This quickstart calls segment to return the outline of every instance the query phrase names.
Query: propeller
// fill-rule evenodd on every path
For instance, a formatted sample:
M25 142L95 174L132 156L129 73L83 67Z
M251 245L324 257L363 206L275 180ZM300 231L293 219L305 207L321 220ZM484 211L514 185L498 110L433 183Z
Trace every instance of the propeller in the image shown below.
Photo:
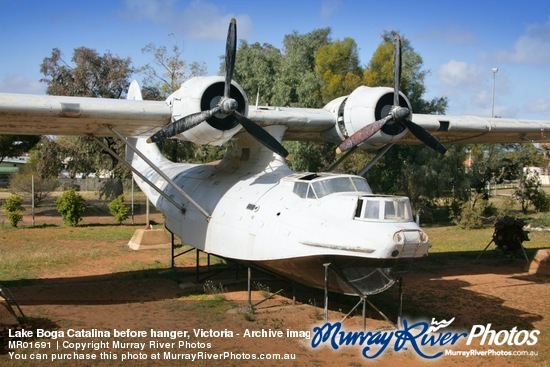
M234 18L230 21L226 43L225 64L225 75L224 94L216 106L209 110L188 115L167 125L149 138L147 142L151 143L175 136L197 126L214 115L220 113L225 115L229 115L235 118L249 134L266 147L284 158L288 157L288 153L281 143L260 126L237 111L238 107L238 102L230 96L232 75L234 71L236 54L237 30L236 20Z
M393 76L394 82L393 105L388 115L379 120L365 126L360 129L341 143L337 150L338 153L348 150L364 142L376 133L389 121L394 121L404 126L419 140L428 146L441 154L445 154L446 149L436 138L423 128L410 120L410 110L406 107L400 106L399 99L399 95L401 75L401 38L396 34L394 45L394 55Z

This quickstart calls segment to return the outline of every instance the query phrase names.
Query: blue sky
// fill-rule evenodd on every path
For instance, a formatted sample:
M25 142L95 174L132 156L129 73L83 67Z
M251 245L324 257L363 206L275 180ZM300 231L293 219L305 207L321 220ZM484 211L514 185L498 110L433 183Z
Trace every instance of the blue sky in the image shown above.
M68 61L74 48L84 46L96 49L100 54L108 51L121 57L131 57L134 66L141 66L151 59L140 51L147 44L170 45L172 33L183 47L183 58L188 62L206 62L209 74L217 74L220 55L224 53L227 27L230 18L235 17L238 23L238 37L249 42L270 43L281 49L284 36L295 30L303 34L322 27L332 27L332 39L354 38L358 45L361 63L367 64L381 41L380 35L385 30L399 30L423 58L424 68L431 72L426 80L427 98L446 96L450 99L447 114L490 116L494 66L500 68L496 75L495 114L502 117L550 120L550 0L409 1L333 0L276 1L124 0L69 1L61 0L0 0L0 23L2 27L0 67L0 92L44 93L39 66L43 58L50 55L52 48L60 48Z

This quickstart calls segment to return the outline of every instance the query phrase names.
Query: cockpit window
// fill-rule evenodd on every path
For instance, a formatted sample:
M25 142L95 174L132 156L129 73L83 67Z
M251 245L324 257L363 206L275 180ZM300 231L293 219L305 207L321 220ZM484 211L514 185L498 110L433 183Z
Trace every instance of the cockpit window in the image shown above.
M361 220L369 220L409 222L413 220L409 200L405 197L364 197L358 200L356 211L355 218Z
M339 175L323 176L310 174L312 175L301 177L301 180L294 183L293 192L303 198L320 198L334 193L351 192L359 192L370 193L372 192L367 182L364 178L356 176L347 176ZM308 182L303 182L307 180Z
M363 218L370 219L379 219L380 205L380 201L376 200L367 200L366 202L364 216L363 214Z
M304 198L306 197L309 184L304 182L297 182L294 184L293 191L294 193L300 197Z

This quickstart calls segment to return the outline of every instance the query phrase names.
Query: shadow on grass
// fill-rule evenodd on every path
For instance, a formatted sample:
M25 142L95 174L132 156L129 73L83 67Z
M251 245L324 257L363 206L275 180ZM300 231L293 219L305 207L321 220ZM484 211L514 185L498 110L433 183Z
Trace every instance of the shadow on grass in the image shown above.
M27 317L20 320L22 324L24 330L29 330L36 331L37 329L50 330L56 330L60 327L57 323L47 318L39 317ZM11 349L9 347L9 340L22 340L22 338L11 338L6 335L4 337L0 337L0 355L8 354ZM35 340L37 338L25 339L25 341ZM37 334L33 333L35 335Z
M114 273L71 277L31 279L22 279L11 281L2 281L2 285L9 288L20 305L79 304L113 304L154 301L164 299L181 297L185 293L178 285L183 282L195 281L195 267L185 267L181 268L160 268L118 272ZM228 265L222 264L212 264L211 269L220 269Z
M472 284L461 279L452 279L453 276L489 274L507 276L520 273L525 264L524 260L511 260L495 256L487 252L477 265L471 263L481 252L474 251L461 253L437 253L414 263L410 273L404 279L403 313L409 320L420 319L429 320L433 318L446 320L456 317L454 325L458 327L470 327L476 324L492 323L493 329L510 330L514 327L529 330L534 329L534 323L543 319L541 315L510 307L504 298L486 294L469 289ZM22 307L29 305L99 305L140 303L179 298L192 292L200 292L203 283L197 283L194 289L186 292L178 285L183 282L192 283L196 281L196 267L191 266L172 269L149 269L88 276L45 279L26 279L2 283L10 288L15 298ZM290 299L295 296L299 303L313 305L322 310L324 299L324 291L303 286L265 274L258 274L255 270L253 280L260 279L261 283L268 285L271 292L282 289L281 295ZM227 264L214 264L210 266L212 272L226 270L209 279L214 283L229 284L226 289L243 291L247 290L246 268L241 267L241 271L230 270ZM397 320L398 296L398 287L394 286L384 293L368 297L374 304L392 320ZM346 314L357 302L359 298L338 294L329 294L329 309ZM538 276L518 275L520 280L535 283L546 282ZM377 319L382 318L369 307L367 317ZM528 249L528 256L532 256L538 249ZM203 281L206 267L201 265ZM360 316L360 306L355 314ZM233 271L236 280L231 280Z

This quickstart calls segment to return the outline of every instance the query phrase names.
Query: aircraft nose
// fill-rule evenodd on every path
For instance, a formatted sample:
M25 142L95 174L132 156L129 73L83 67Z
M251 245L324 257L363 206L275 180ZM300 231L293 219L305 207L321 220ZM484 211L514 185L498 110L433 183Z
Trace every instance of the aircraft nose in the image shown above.
M426 256L428 247L427 245L429 240L427 234L421 230L401 230L394 233L393 238L395 245L395 249L391 252L391 256L395 258L408 258Z

